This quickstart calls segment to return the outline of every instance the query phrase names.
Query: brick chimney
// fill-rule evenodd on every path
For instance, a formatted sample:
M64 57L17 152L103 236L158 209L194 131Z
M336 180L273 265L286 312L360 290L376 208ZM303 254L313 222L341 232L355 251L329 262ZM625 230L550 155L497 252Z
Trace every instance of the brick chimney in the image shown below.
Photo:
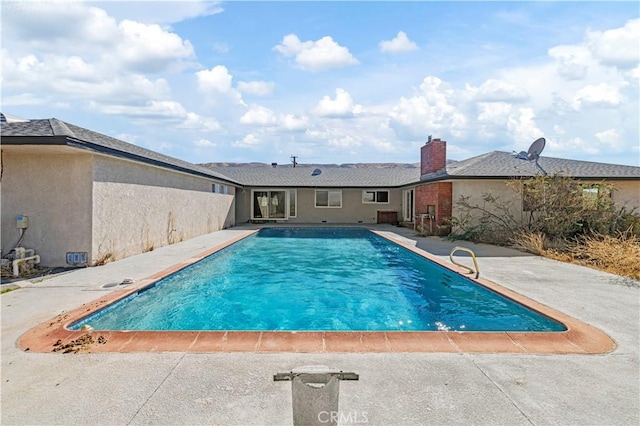
M438 138L431 139L421 148L421 175L437 172L437 171L446 167L446 141L442 141Z

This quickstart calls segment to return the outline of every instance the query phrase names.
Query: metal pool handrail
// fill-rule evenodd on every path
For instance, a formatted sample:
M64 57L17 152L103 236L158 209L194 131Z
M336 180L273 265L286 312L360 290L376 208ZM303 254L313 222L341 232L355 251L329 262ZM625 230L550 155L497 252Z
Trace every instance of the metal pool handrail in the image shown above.
M479 276L479 269L476 257L472 250L464 247L457 246L452 249L449 256L452 263L469 271L469 273L475 273L476 280ZM453 258L453 254L457 251L463 251L468 252L471 256L475 269L470 267L457 262Z

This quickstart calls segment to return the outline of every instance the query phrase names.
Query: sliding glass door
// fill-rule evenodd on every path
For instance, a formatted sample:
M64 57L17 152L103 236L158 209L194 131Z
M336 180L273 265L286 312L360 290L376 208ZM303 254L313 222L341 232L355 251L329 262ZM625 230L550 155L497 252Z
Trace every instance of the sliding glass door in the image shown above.
M256 191L258 190L252 192L252 219L287 219L288 205L287 191L282 190L264 191Z

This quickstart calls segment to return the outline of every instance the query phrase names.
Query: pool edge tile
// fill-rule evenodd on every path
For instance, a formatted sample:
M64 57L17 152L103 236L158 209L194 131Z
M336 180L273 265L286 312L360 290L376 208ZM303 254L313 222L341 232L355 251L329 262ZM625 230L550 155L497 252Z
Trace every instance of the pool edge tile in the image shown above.
M311 331L266 331L262 333L257 352L300 352L307 353L312 352L316 353L325 351L325 332L321 331L317 332Z
M506 332L463 332L449 331L444 332L451 343L459 352L466 353L520 353L524 352L523 347L517 344L512 340Z
M349 332L325 331L325 348L326 352L393 352L390 346L384 332Z
M434 353L438 352L449 353L457 352L457 350L452 344L444 332L435 331L431 332L408 332L387 332L385 333L393 352L417 352Z

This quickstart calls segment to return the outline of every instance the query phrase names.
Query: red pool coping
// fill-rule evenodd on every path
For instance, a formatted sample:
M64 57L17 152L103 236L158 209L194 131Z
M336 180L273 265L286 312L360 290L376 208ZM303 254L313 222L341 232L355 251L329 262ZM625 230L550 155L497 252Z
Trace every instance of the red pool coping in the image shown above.
M252 229L235 238L150 276L126 288L114 291L76 309L62 314L29 330L18 339L17 346L24 351L37 352L254 352L301 352L322 353L345 352L506 353L565 354L600 354L610 352L615 349L615 342L599 329L483 278L476 279L468 275L466 270L445 262L427 252L378 232L374 233L434 262L466 277L479 284L564 324L568 330L559 332L384 331L378 332L300 331L76 331L66 328L71 324L110 304L153 284L157 281L220 250L256 232Z

